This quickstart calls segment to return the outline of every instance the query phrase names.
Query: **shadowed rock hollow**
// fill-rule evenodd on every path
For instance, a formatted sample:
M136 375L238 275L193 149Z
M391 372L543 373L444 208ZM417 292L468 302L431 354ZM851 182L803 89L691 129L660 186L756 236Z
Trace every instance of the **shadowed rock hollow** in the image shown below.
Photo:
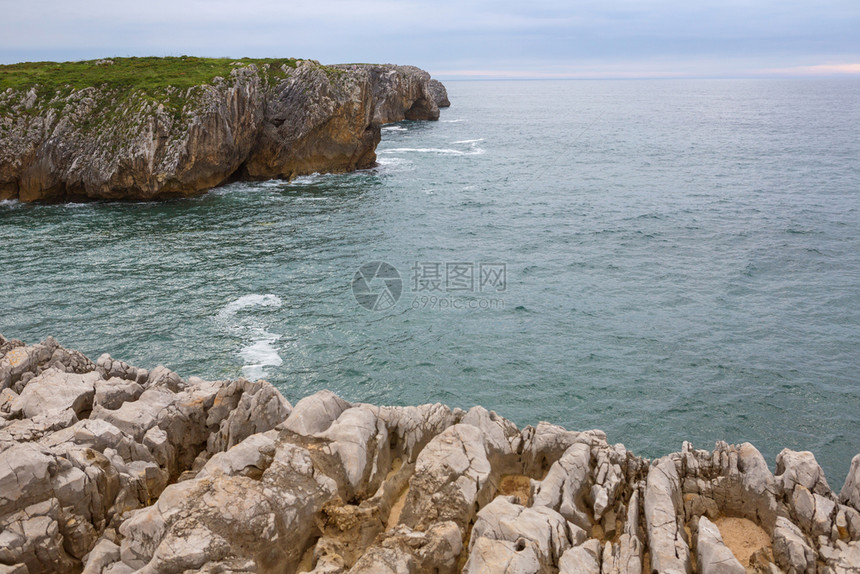
M158 199L192 195L231 180L286 179L315 172L342 172L374 166L381 124L403 120L437 120L440 106L449 105L444 87L422 70L409 66L379 65L323 66L312 60L299 60L291 67L237 63L227 76L185 89L167 86L154 92L104 85L52 92L33 87L0 91L0 200L53 201L100 199Z
M522 428L479 406L466 411L435 404L400 408L351 403L323 390L292 405L268 382L187 380L162 366L147 371L102 354L96 362L49 339L31 346L0 336L0 573L82 572L93 574L224 572L292 573L562 573L593 574L692 573L847 574L860 570L860 455L855 457L840 495L833 492L812 453L784 450L778 457L774 475L755 446L718 443L713 451L696 450L686 442L680 451L650 462L607 440L603 431L572 432L548 423Z

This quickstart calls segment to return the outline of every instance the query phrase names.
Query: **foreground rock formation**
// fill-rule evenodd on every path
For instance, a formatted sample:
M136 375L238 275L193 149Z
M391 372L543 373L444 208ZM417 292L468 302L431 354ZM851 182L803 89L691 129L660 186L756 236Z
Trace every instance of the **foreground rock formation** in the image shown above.
M283 65L277 70L238 63L229 75L184 91L168 86L155 94L104 85L46 94L36 88L0 91L0 200L55 201L98 199L157 199L191 195L232 180L285 179L315 172L342 172L374 166L381 124L403 120L437 120L440 106L450 105L443 85L414 66L372 65L322 66L315 61L300 60L291 67Z
M777 458L775 476L754 446L718 443L713 451L697 450L685 442L681 451L651 462L607 441L602 431L574 432L546 423L522 429L480 406L464 411L439 405L382 407L346 401L324 390L291 405L268 382L186 380L162 366L147 371L102 354L95 363L51 339L29 346L0 337L0 573L83 572L91 574L223 572L408 573L412 572L629 574L658 573L855 573L860 571L860 454L854 460L840 495L833 492L812 453L784 450Z

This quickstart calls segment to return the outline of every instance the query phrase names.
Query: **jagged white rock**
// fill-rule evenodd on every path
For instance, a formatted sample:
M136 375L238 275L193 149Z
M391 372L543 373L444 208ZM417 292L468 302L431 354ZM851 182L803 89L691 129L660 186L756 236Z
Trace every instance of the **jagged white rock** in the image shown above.
M735 557L732 552L725 544L719 530L715 524L703 516L698 520L697 555L697 562L699 574L745 574L745 568Z
M0 361L7 384L0 396L0 571L39 573L83 570L89 574L127 574L131 572L249 572L296 568L300 562L316 574L390 572L488 572L642 574L647 552L652 571L690 573L694 548L698 572L741 572L711 520L720 515L747 518L772 535L773 564L766 550L755 554L755 569L772 573L856 574L860 555L860 513L856 508L858 456L839 498L833 493L812 454L782 451L775 478L754 446L718 443L711 453L689 445L650 464L619 445L609 445L601 431L573 432L545 423L523 429L480 406L466 412L439 405L384 407L348 402L326 391L304 398L294 408L267 382L184 380L164 367L147 372L105 356L98 365L50 340L32 347L0 337ZM61 379L71 387L41 400L40 386Z

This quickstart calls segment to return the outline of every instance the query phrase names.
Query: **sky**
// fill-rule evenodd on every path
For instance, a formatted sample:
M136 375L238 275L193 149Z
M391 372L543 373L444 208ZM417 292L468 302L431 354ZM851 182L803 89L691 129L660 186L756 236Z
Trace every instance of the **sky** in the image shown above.
M318 60L325 64L359 62L410 64L422 67L439 79L826 76L860 76L860 0L685 0L437 0L429 1L373 0L358 2L342 0L306 0L300 3L287 0L134 0L0 0L0 64L48 60L59 61L128 56L298 57Z

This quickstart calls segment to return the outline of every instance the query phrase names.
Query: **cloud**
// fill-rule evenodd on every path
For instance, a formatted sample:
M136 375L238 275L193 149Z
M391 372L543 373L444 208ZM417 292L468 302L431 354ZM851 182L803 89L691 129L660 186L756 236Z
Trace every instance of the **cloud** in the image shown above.
M117 0L43 0L26 3L5 1L3 34L0 38L0 62L40 59L77 59L116 55L292 56L313 58L328 63L358 61L409 63L454 75L469 71L569 75L615 70L649 71L668 75L689 73L731 74L727 62L740 75L772 69L809 69L825 62L860 62L860 4L853 0L822 0L814 4L792 0L703 0L695 2L660 0L542 0L530 3L507 0L366 1L324 0L302 3L268 0L212 0L128 2Z
M846 64L822 64L810 66L800 66L784 68L774 68L762 70L763 73L770 75L807 76L827 76L856 75L860 76L860 63L850 63Z

